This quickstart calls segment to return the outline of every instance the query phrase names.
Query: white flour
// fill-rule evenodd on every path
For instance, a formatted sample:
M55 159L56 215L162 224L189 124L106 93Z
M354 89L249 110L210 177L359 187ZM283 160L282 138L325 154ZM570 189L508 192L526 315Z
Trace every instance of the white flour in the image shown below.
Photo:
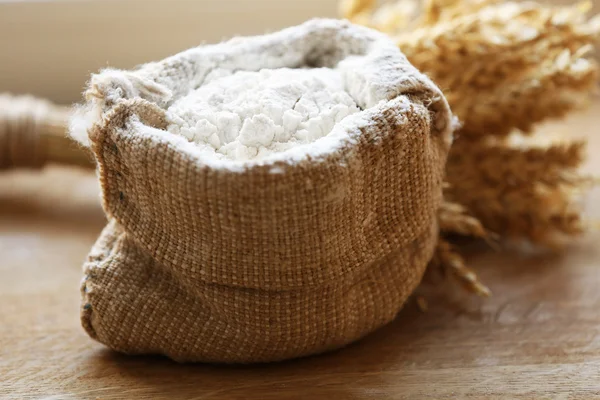
M337 70L328 68L298 69L281 68L256 72L216 70L207 76L202 86L178 100L168 109L169 131L183 136L200 146L215 151L218 158L227 158L235 160L246 160L259 159L276 152L282 152L295 146L312 142L328 134L337 123L347 116L360 110L350 95L345 91L343 78Z

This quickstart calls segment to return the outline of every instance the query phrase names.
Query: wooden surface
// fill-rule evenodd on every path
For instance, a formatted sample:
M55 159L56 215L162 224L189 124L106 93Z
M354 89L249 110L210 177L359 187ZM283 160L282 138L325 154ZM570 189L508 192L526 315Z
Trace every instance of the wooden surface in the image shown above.
M350 347L330 354L272 365L229 367L202 365L180 365L159 357L130 357L113 353L87 337L79 325L79 284L82 261L105 222L98 203L98 189L93 174L72 170L51 169L41 173L15 173L0 175L0 399L425 399L495 398L500 399L600 399L600 233L590 234L561 255L543 254L516 255L505 252L474 252L470 261L496 294L488 300L429 295L429 312L421 313L411 301L393 323ZM547 131L570 131L591 138L591 154L600 152L600 103L589 111ZM592 218L600 216L599 195L597 190L585 202ZM586 169L600 172L600 159L594 155Z

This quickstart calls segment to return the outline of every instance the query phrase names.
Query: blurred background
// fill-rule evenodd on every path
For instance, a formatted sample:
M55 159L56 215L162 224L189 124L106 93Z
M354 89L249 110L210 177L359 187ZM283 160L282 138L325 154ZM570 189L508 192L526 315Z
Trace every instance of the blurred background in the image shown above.
M210 43L237 35L259 34L297 24L316 16L337 17L337 0L44 0L0 1L0 92L29 93L65 104L79 101L85 83L93 72L105 67L130 68L139 64L159 59L205 42Z
M130 68L141 63L159 59L205 42L216 42L235 35L258 34L296 24L315 16L337 17L338 0L7 0L0 0L0 92L29 93L65 104L79 101L85 83L91 74L105 67ZM573 0L547 0L555 3L568 4ZM600 10L599 0L593 0L595 9Z

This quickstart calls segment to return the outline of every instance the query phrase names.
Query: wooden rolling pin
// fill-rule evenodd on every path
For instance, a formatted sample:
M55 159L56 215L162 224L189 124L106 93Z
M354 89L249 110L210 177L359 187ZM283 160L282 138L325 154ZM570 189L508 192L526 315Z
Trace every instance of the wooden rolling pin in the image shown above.
M0 94L0 170L19 168L40 168L51 163L91 168L95 166L92 155L84 148L80 146L69 137L67 133L70 111L69 107L55 105L48 101L29 96L14 96L6 94Z

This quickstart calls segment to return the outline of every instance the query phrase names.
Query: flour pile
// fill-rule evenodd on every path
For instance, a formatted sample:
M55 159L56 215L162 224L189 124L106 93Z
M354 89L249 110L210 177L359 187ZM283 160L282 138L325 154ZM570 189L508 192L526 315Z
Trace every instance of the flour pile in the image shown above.
M277 152L282 152L298 145L310 143L330 133L336 123L340 122L343 118L360 110L353 98L345 91L344 79L336 69L326 68L296 69L283 68L279 69L264 69L257 72L241 71L234 72L223 69L215 70L207 76L202 86L175 102L168 110L169 131L183 136L206 150L213 150L218 158L226 158L234 160L257 160Z

